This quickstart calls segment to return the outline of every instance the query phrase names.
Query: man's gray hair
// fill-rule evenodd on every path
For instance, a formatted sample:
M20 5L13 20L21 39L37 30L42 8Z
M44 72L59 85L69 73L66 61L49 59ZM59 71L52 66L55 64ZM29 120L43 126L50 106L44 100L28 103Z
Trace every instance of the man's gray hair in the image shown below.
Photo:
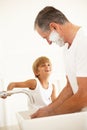
M35 20L34 25L34 29L36 29L36 25L37 26L43 30L44 31L49 31L50 30L49 25L52 21L53 22L60 24L65 24L66 22L70 22L69 21L65 15L59 10L51 6L47 6L41 10L38 14Z

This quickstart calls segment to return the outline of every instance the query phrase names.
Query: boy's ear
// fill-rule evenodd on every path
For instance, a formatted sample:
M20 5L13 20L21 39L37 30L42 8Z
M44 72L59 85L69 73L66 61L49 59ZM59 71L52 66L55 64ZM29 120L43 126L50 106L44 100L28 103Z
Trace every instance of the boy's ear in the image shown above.
M39 71L35 72L35 76L38 77L39 76L39 72L37 72Z

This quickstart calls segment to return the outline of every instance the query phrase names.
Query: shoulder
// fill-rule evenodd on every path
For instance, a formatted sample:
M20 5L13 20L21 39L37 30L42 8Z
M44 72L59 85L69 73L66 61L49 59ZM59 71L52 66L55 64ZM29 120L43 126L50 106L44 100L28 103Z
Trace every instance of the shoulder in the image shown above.
M32 89L32 90L36 88L37 82L37 80L35 79L30 79L26 81L26 82L30 89Z

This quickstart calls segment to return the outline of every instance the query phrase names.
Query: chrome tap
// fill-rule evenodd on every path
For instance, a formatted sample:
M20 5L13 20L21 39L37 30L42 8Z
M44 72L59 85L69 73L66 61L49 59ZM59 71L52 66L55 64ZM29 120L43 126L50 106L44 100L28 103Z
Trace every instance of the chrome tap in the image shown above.
M31 103L32 105L34 103L34 99L30 92L30 91L23 89L17 89L19 90L14 90L4 91L0 91L0 98L6 98L6 97L11 95L14 94L23 93L27 95L28 96Z

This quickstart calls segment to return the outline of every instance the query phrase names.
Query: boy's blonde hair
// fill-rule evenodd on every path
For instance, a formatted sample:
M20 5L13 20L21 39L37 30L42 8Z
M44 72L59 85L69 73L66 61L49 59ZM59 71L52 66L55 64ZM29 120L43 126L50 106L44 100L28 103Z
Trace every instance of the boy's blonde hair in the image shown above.
M42 57L37 58L34 62L32 66L33 71L36 77L39 77L35 74L38 72L38 67L43 64L47 62L51 64L51 62L49 58L45 56L40 56Z

